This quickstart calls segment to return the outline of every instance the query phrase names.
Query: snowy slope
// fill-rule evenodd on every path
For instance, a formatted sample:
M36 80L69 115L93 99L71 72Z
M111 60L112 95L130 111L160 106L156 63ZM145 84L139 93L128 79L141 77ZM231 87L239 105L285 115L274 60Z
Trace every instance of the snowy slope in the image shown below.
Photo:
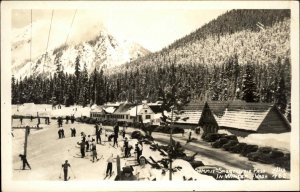
M103 145L98 144L97 147L98 157L104 157L98 161L94 163L90 161L91 157L89 151L87 154L87 158L77 158L78 154L80 154L80 150L77 145L77 142L80 141L80 132L83 131L88 135L94 135L95 130L93 125L81 124L77 123L71 124L63 124L66 138L62 139L58 139L57 129L57 125L56 121L51 121L50 125L41 125L44 129L36 131L32 130L29 137L28 144L28 160L33 170L19 171L21 163L18 154L23 153L24 131L22 130L15 130L13 140L13 179L20 180L59 180L60 174L63 178L63 173L61 173L61 164L67 159L73 168L69 172L72 180L89 180L98 181L104 179L107 162L106 161L109 156L113 153L114 157L118 155L122 157L123 155L121 147L124 144L119 136L119 147L115 148L111 146L108 142L103 142ZM183 170L174 173L173 180L182 181L184 176L193 178L199 180L215 180L211 177L199 174L195 171L188 162L181 160L175 160L173 164L175 166L181 166ZM150 156L159 161L162 157L158 152L153 152L149 147L149 145L144 145L143 153L146 157ZM125 159L121 158L121 167L135 164L135 155L131 150L132 157ZM160 170L152 169L153 172L157 180L168 180L168 171L166 175L162 175ZM77 131L76 137L70 137L70 128L75 127ZM115 174L110 178L105 179L107 180L114 180L116 173L116 163L113 163L113 170ZM31 123L29 119L24 119L24 124L36 124L35 120ZM129 144L133 145L138 141L134 139L130 139ZM20 121L14 120L12 125L17 125ZM102 141L107 141L103 133L102 135ZM106 129L111 130L111 127L105 127Z
M56 68L55 63L61 63L63 70L69 73L74 73L74 68L75 60L78 55L80 56L80 64L82 69L85 63L89 72L91 72L95 69L105 68L111 68L143 56L149 53L149 51L138 44L118 37L112 36L102 24L88 28L72 29L66 46L65 43L68 31L70 31L69 26L62 22L58 21L53 22L51 29L49 40L47 55L45 55L46 51L49 28L49 23L45 21L37 21L32 24L32 44L31 46L32 62L30 62L31 27L30 24L20 29L14 29L12 32L11 44L12 42L12 72L17 78L32 74L39 74L44 72L49 73L55 72Z

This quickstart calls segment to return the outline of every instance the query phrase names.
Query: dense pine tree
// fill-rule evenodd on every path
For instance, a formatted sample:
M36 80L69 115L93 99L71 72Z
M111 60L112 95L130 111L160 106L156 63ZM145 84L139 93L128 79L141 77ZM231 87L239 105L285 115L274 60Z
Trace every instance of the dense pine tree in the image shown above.
M251 64L247 64L246 68L245 73L243 76L242 95L243 93L242 99L246 101L247 102L256 102L257 100L257 94L256 83L254 81L254 73L253 69L254 69L252 65Z

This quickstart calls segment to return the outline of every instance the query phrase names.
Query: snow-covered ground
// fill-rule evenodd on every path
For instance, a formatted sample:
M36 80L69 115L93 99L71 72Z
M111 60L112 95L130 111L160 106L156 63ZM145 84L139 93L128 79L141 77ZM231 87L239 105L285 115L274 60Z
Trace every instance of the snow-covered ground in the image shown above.
M23 153L24 137L25 133L24 130L13 130L13 178L17 180L59 180L61 165L65 160L69 160L72 167L70 174L72 180L103 180L105 176L106 165L107 165L106 159L113 153L115 158L118 154L122 158L123 154L121 148L123 142L119 136L119 148L112 147L108 142L104 142L104 145L97 145L98 157L104 156L101 160L95 163L90 161L92 158L88 152L88 159L78 158L80 150L77 144L81 139L80 132L84 132L88 135L94 135L95 132L94 125L84 124L75 122L74 124L63 124L66 138L62 139L58 139L58 128L57 121L51 119L50 125L40 124L43 129L39 130L31 130L28 142L28 160L33 169L29 171L20 171L21 162L18 154ZM274 170L275 166L262 164L255 162L248 162L247 158L218 149L214 149L207 143L200 139L201 135L197 135L192 131L192 137L197 138L197 142L193 142L185 145L189 131L188 129L184 135L178 134L174 134L174 139L184 145L186 153L191 155L198 151L198 155L194 159L201 161L206 165L211 166L217 165L236 172L241 173L245 167L247 168L265 170L270 173ZM40 116L46 116L53 117L69 115L73 114L77 117L84 116L89 116L90 107L83 108L79 106L66 107L62 106L62 109L52 109L52 105L43 105L25 104L20 106L13 105L12 114L19 115L34 115L38 112ZM190 164L186 161L176 159L173 163L173 167L179 166L183 169L173 174L173 180L183 181L183 176L199 180L214 180L212 177L201 174L194 170ZM148 159L150 156L157 161L163 158L158 151L152 151L147 144L143 146L143 155ZM164 176L161 169L152 169L157 180L169 180L169 175L168 170ZM270 142L263 142L263 139L255 141L254 134L244 138L239 138L239 141L249 143L256 141L255 144L261 145L265 143L272 143ZM136 164L134 150L130 151L133 156L127 159L121 159L121 167ZM153 134L154 138L168 141L169 135L155 132ZM34 119L31 123L29 119L23 119L23 125L36 125L38 120ZM70 137L71 133L70 128L76 127L77 131L76 137ZM20 126L21 122L15 118L12 123L15 126ZM252 180L253 174L250 172L244 172L245 176ZM131 138L128 144L135 146L136 140ZM282 139L275 147L286 145ZM107 131L112 131L112 127L106 126ZM128 128L127 133L129 133L136 129ZM116 174L116 163L114 163L113 169ZM101 139L107 141L103 133ZM289 137L288 134L281 138ZM114 180L115 176L109 179Z
M86 116L90 116L90 107L84 107L75 105L75 106L66 107L63 105L61 105L61 109L57 109L57 108L52 110L52 105L44 104L35 105L34 103L25 103L21 105L12 105L12 115L24 115L28 116L32 115L36 117L37 113L41 116L57 117L60 116L74 115L76 117Z
M66 124L63 125L66 138L62 139L58 139L58 126L56 121L53 119L49 125L40 124L44 128L41 130L32 130L28 138L28 146L27 153L29 163L33 169L24 171L20 170L21 162L18 154L23 153L24 130L14 130L13 145L13 179L20 180L59 180L59 176L61 174L61 165L67 159L73 168L69 173L72 180L104 180L107 162L106 161L108 157L113 154L115 158L118 154L122 158L123 154L121 147L124 141L120 141L121 137L119 137L119 147L115 148L111 146L112 142L103 142L104 145L97 144L98 157L104 156L97 162L93 163L91 160L92 158L88 151L88 158L80 158L80 150L77 144L81 139L80 132L84 132L88 135L94 135L95 129L93 125L81 124L82 123ZM183 170L173 173L173 180L183 180L183 176L199 180L214 180L212 177L200 174L194 170L188 162L181 160L177 160L172 164L175 166L181 166ZM144 145L143 150L143 154L147 159L151 156L157 161L163 158L157 151L152 151L149 147L149 145ZM121 158L121 163L121 167L136 164L135 155L131 150L132 157L127 159ZM153 172L158 180L169 180L169 175L167 170L165 175L160 174L162 170L153 169ZM24 119L22 123L29 125L36 125L35 119L32 123L29 119ZM77 131L76 137L70 137L71 133L70 128L75 127ZM134 146L137 140L131 138L129 144ZM19 120L13 120L13 125L19 124ZM116 164L114 162L113 167L114 174L116 172ZM104 135L102 135L102 140L107 141ZM116 174L113 177L109 178L109 180L114 180ZM109 131L112 127L105 127Z
M289 132L285 133L275 134L256 134L256 133L248 135L247 137L238 137L238 141L240 142L244 142L244 143L257 145L263 147L270 147L279 149L285 152L290 152L290 143L291 133ZM220 130L217 132L222 133L224 133L230 135L232 134L225 130Z

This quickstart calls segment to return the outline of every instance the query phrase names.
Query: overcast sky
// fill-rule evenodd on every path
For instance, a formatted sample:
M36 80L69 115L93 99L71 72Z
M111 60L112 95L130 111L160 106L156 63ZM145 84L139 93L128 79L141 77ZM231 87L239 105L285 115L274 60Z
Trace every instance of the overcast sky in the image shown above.
M211 9L211 10L195 8L186 8L182 9L177 7L158 7L154 8L125 6L113 7L106 7L104 6L96 9L78 9L75 17L72 29L72 33L80 33L81 30L91 29L97 27L105 26L109 32L116 36L134 41L153 52L157 51L170 44L176 40L192 32L206 23L226 12L226 10L218 9ZM12 12L12 28L21 28L30 24L30 9L14 9ZM70 26L74 14L76 9L54 9L54 13L53 22L63 22L66 26ZM44 28L49 29L52 9L33 9L32 11L33 21L46 21L45 24L49 24ZM68 32L66 30L66 34L63 34L65 37ZM46 34L44 38L48 38Z

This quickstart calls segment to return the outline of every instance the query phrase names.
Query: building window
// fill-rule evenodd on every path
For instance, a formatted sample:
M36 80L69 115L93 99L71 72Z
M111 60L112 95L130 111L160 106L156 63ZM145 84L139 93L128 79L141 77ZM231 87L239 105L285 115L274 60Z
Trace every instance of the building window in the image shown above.
M151 115L146 115L146 119L151 119Z
M147 110L145 110L145 113L147 113Z

